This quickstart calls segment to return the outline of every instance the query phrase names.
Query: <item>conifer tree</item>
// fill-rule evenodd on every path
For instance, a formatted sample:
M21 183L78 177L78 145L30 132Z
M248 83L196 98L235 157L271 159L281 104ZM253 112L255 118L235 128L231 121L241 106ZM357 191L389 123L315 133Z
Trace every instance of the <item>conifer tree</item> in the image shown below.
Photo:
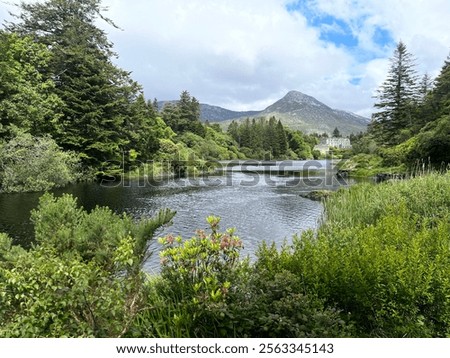
M404 129L413 126L413 117L412 112L418 98L417 81L417 76L414 67L415 65L413 56L408 52L404 42L399 42L391 59L391 63L387 78L378 90L376 98L379 100L374 107L380 111L373 114L372 119L371 131L374 135L377 141L381 144L395 145L401 142L405 139Z

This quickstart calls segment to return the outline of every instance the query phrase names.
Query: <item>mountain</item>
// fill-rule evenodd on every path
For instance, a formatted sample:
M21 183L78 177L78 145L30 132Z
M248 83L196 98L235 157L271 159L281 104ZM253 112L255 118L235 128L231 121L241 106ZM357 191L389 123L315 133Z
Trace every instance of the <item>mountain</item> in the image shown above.
M361 116L345 111L333 109L323 103L312 97L297 91L289 91L283 98L271 105L261 112L258 116L263 116L268 118L274 116L278 119L285 125L293 129L297 129L309 133L315 132L320 133L324 132L331 133L336 127L344 135L348 135L351 133L357 133L361 131L365 131L370 120Z
M234 111L222 108L222 107L205 104L200 104L200 119L204 121L217 122L238 118L247 117L251 117L258 116L261 111Z
M370 120L367 118L343 110L333 109L311 96L302 93L298 91L290 91L282 98L261 111L248 111L244 112L236 111L232 111L221 107L204 104L199 105L201 113L200 117L202 121L216 122L226 129L233 120L238 121L242 121L248 118L270 117L274 116L282 122L286 126L292 129L299 130L308 133L321 133L325 132L331 134L336 127L344 135L365 131ZM158 102L160 110L165 103L174 101Z
M262 111L234 111L230 110L217 106L206 104L200 103L200 118L202 121L219 122L227 120L245 117L251 117L256 116ZM169 103L176 104L179 100L172 100L168 101L157 101L158 110L162 110L164 106Z
M326 132L331 134L336 127L344 135L365 131L370 120L366 118L347 111L333 109L311 96L302 93L298 91L290 91L285 96L262 111L260 111L253 115L226 119L219 121L222 127L227 128L232 120L241 121L248 117L252 118L263 117L269 118L273 115L282 122L286 126L292 129L300 130L307 133L321 133Z

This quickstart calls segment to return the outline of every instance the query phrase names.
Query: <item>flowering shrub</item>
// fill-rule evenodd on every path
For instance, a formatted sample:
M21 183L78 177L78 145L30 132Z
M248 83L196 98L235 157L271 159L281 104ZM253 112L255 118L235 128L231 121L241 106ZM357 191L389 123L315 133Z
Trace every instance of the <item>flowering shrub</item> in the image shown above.
M176 237L169 235L159 240L165 248L161 253L162 277L174 284L173 289L178 291L182 298L190 297L195 304L219 302L225 299L231 286L230 275L239 265L240 250L243 246L242 242L234 233L234 229L229 229L223 233L219 232L220 218L212 216L207 218L212 233L207 234L202 230L198 230L195 237L184 242L180 236Z
M183 241L181 237L176 237L169 235L158 240L165 248L160 252L161 262L161 276L164 283L161 287L162 294L180 303L183 308L173 319L174 325L191 327L189 335L199 336L214 335L227 335L227 327L234 325L230 320L232 314L228 308L228 302L232 301L231 295L237 291L248 265L246 260L240 260L240 252L243 247L242 241L234 234L235 229L229 229L224 232L219 231L220 218L211 216L206 219L212 231L208 234L202 230L197 231L195 236L189 240Z

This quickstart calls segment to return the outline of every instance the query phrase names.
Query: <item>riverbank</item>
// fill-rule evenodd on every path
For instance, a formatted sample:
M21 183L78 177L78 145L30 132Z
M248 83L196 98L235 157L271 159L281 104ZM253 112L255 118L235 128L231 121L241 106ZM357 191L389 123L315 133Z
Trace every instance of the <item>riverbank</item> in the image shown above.
M366 154L362 153L340 161L337 167L340 173L345 173L345 175L350 177L365 178L369 177L376 178L377 174L405 175L409 171L405 164L386 166L383 161L383 158L373 154Z
M403 181L392 181L379 184L360 184L337 192L324 201L325 210L320 227L297 235L280 248L271 244L272 236L263 237L253 263L239 256L247 237L236 237L236 230L220 230L225 226L218 217L208 216L209 230L200 230L189 240L168 233L161 241L161 272L148 279L140 269L148 257L144 252L157 227L173 218L170 212L158 214L154 219L135 222L130 216L115 214L110 209L98 208L88 213L78 207L68 195L58 199L47 195L33 215L38 243L27 251L13 245L5 235L0 235L0 290L3 294L0 316L0 336L27 337L71 336L184 337L447 337L450 331L450 265L450 174L432 174ZM298 214L294 220L303 220Z

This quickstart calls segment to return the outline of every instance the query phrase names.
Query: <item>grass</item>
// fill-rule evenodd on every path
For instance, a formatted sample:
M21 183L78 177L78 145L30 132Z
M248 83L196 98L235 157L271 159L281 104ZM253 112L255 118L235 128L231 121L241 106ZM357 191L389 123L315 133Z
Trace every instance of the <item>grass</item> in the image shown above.
M412 214L427 218L442 217L450 212L450 172L444 174L432 173L415 177L409 180L400 180L384 182L378 185L363 183L348 189L340 189L339 195L331 196L325 202L325 214L323 225L337 227L352 227L360 225L373 225L377 220L400 202L404 202L408 211Z
M393 174L406 173L407 169L405 165L391 166L387 166L383 165L383 159L377 155L371 154L367 154L361 153L347 160L343 160L338 166L338 169L348 171L352 177L369 177L374 176L379 173L389 173Z

